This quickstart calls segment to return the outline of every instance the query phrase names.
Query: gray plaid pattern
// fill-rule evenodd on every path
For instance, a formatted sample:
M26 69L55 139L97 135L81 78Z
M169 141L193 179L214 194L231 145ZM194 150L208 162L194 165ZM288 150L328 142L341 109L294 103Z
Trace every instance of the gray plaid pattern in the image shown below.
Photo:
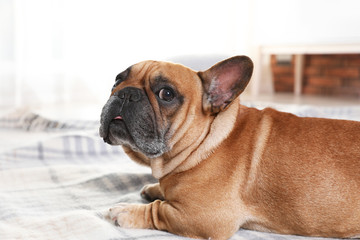
M9 151L0 154L0 240L27 239L34 239L38 240L47 239L56 240L73 239L100 240L137 239L187 239L166 232L141 229L122 229L107 222L103 217L103 212L118 202L145 203L139 196L139 192L143 185L157 181L151 176L149 169L140 166L131 161L123 152L121 148L107 145L97 135L98 122L86 122L46 124L46 120L36 116L42 123L41 128L36 128L31 124L20 128L25 130L60 131L58 126L74 126L70 128L63 127L61 131L65 131L67 134L34 144ZM308 238L297 236L289 236L245 230L240 230L230 239L235 240L251 239L272 239L276 240L301 239L307 240L320 238ZM20 124L15 118L11 120L2 118L0 122L0 129L6 127L18 128ZM76 129L94 129L85 134Z

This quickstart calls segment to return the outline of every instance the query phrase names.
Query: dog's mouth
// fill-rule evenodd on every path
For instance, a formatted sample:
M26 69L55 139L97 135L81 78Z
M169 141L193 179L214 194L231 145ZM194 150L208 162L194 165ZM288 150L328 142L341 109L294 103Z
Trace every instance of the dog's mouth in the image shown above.
M107 143L111 145L117 145L121 144L119 137L124 138L128 138L129 134L127 130L123 116L121 113L121 109L116 108L119 104L119 98L112 96L104 106L101 113L99 133L100 137Z
M112 134L112 131L114 134L118 134L121 133L121 136L128 136L128 132L125 121L122 116L119 115L115 117L110 121L108 128L108 136Z
M115 96L111 96L107 103L104 106L101 114L99 134L105 142L111 145L122 145L130 147L133 150L137 152L141 152L145 155L151 158L157 157L164 153L167 149L166 143L163 136L158 133L154 116L151 110L150 102L145 102L141 104L135 104L131 105L126 108L118 107L123 105L121 99Z
M118 120L123 120L122 116L116 116L113 120L113 121Z
M123 117L119 115L119 116L114 117L110 122L109 125L109 132L110 130L110 125L113 124L122 124L126 125L125 124Z
M128 134L125 122L122 116L118 115L114 117L107 117L107 121L103 121L101 124L100 131L100 135L106 143L113 145L118 145L118 136L120 135L123 137L128 136Z

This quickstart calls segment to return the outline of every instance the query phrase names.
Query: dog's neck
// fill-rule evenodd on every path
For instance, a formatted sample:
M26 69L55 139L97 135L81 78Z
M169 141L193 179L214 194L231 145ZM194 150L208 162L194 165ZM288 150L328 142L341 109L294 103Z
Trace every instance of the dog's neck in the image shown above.
M182 172L190 169L197 165L202 161L208 158L213 152L229 135L233 128L237 118L240 105L238 98L224 111L219 113L211 123L210 121L207 129L205 127L198 139L185 150L170 159L167 159L162 156L151 160L151 167L153 176L158 179L163 177L172 172L175 173Z

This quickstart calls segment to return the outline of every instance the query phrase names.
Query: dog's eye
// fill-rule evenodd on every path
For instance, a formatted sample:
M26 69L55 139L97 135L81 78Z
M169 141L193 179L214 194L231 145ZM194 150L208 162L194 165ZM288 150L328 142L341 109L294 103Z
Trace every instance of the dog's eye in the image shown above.
M162 88L158 93L159 98L162 100L169 102L174 99L174 93L171 89L167 88Z

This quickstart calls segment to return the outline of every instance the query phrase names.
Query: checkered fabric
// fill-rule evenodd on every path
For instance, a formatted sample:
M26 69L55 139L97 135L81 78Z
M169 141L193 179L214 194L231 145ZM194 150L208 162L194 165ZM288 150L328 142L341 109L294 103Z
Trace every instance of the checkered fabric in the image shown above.
M151 176L149 169L138 165L130 160L119 147L110 146L104 143L97 134L98 122L66 122L62 123L45 119L35 114L27 113L22 119L10 116L0 119L0 134L2 128L18 128L18 131L63 131L64 135L0 153L0 240L7 240L22 239L27 240L33 239L40 240L50 239L54 240L77 239L92 240L141 239L187 239L166 232L140 229L125 229L115 226L104 219L103 214L108 208L119 202L146 203L139 197L139 192L143 185L157 181ZM272 234L246 230L240 230L230 239L261 239L280 240L301 239L305 240L321 238L310 238ZM33 120L25 121L23 120L32 116ZM78 130L87 130L86 134ZM38 124L34 124L35 118Z

